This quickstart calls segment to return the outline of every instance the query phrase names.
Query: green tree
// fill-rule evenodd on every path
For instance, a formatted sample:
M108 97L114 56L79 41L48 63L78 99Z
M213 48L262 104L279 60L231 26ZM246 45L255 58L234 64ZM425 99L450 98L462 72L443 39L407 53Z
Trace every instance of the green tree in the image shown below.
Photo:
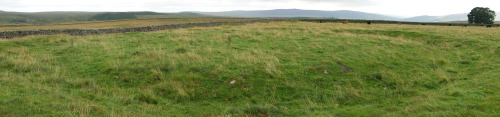
M468 22L471 24L493 24L496 16L495 12L491 10L487 7L475 7L475 8L471 10L471 11L468 15Z

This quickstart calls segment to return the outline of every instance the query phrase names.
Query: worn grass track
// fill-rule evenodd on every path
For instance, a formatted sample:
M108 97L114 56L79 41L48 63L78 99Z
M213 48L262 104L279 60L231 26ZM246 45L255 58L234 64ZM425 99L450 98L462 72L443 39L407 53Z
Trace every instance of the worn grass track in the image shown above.
M63 35L49 36L39 36L0 42L0 116L6 116L147 116L352 116L499 116L500 111L500 60L500 28L471 27L467 28L438 26L404 25L315 23L287 21L288 22L272 22L243 25L230 25L208 28L193 28L141 33L132 33L77 37ZM337 62L349 67L353 71L343 72Z

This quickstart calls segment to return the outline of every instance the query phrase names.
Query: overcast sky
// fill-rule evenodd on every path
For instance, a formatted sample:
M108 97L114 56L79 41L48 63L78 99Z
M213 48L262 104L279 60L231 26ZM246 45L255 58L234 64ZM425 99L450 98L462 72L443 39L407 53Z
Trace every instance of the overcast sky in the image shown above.
M461 13L468 13L473 7L488 7L495 11L500 12L500 0L76 0L0 0L0 10L9 11L31 12L48 11L144 11L167 12L194 11L219 11L242 10L259 10L282 9L291 9L326 10L330 11L337 10L350 10L404 17L424 15L443 15Z

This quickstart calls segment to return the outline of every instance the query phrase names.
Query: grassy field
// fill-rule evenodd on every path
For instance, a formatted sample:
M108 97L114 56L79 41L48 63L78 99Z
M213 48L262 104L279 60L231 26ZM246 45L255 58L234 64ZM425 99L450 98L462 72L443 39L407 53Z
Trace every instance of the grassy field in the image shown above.
M435 26L378 24L371 25L359 24L319 23L286 21L288 22L268 22L244 25L230 25L206 28L196 28L169 30L154 32L118 34L77 37L62 35L29 37L21 39L0 41L0 116L208 116L481 116L500 116L500 28ZM337 64L341 63L350 68L344 68Z
M179 23L202 22L225 21L238 21L251 20L253 19L235 18L161 18L157 19L138 19L124 20L102 21L96 21L74 22L62 23L47 25L35 25L15 27L0 27L0 31L8 31L23 30L46 29L76 29L74 28L83 29L89 29L112 28L126 28L130 27L149 26L154 25L175 24Z

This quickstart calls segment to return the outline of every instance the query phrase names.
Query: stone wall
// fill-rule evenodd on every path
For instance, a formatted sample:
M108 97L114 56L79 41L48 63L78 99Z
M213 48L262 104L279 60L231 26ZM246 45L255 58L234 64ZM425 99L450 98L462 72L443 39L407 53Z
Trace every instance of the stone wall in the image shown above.
M276 21L279 19L258 19L260 20L237 21L221 21L213 22L191 23L169 24L164 25L148 26L141 27L121 28L96 29L53 29L33 30L11 31L0 32L0 38L8 39L17 38L28 36L41 35L50 35L65 34L73 36L97 35L104 34L118 33L139 32L146 32L163 30L172 29L186 28L193 27L207 27L218 26L226 24L243 24L260 22L265 21Z

